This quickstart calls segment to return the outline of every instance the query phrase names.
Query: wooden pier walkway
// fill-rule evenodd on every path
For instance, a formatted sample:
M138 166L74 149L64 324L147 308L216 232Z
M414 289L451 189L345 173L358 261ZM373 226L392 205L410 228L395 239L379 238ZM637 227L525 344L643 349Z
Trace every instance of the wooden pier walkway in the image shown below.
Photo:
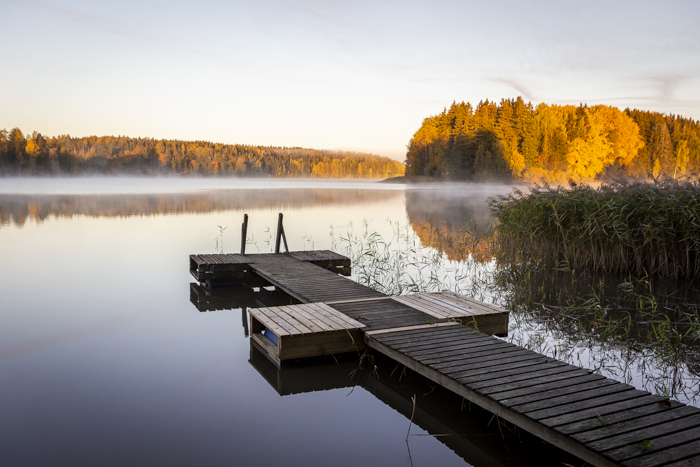
M479 331L503 332L505 310L452 294L422 294L404 297L390 297L338 275L334 268L348 271L350 267L342 258L334 258L335 263L321 263L323 256L306 255L324 265L320 267L307 259L281 254L260 254L232 258L230 267L223 262L217 267L200 262L203 255L190 256L190 268L194 276L206 279L212 274L235 273L255 274L307 305L251 309L251 334L264 353L277 352L277 363L286 343L298 343L290 346L290 355L302 356L293 347L305 347L321 355L327 343L315 340L304 342L299 336L323 332L332 331L341 334L328 320L335 319L363 337L362 343L504 419L595 466L658 467L700 466L700 409L684 405L517 346L463 325L476 323ZM276 350L258 330L273 328L281 345ZM352 347L347 341L333 350Z
M303 303L335 301L351 298L373 298L384 297L385 295L342 276L335 272L315 265L311 262L299 260L290 255L280 254L257 254L245 256L253 261L249 264L256 274Z
M577 367L460 326L454 325L401 331L381 330L365 332L366 344L418 373L518 426L596 466L610 466L623 465L631 467L682 466L700 465L700 409L683 405Z

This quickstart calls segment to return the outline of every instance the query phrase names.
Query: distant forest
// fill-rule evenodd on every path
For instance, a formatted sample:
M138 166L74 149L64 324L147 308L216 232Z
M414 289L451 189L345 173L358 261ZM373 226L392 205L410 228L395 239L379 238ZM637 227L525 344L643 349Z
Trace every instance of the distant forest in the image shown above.
M0 174L14 175L69 174L164 174L171 173L195 175L228 175L266 177L366 178L386 178L404 175L404 164L385 157L363 153L295 148L218 144L200 141L157 140L153 139L106 136L74 137L68 136L46 137L36 132L25 136L19 128L8 130L0 130Z
M700 122L679 116L629 109L623 111L609 106L565 106L541 104L535 107L519 98L502 100L499 104L483 100L475 108L469 103L454 103L440 114L427 118L409 142L406 161L406 175L440 177L458 180L515 179L531 181L564 182L568 180L604 180L622 176L649 179L691 177L700 174Z

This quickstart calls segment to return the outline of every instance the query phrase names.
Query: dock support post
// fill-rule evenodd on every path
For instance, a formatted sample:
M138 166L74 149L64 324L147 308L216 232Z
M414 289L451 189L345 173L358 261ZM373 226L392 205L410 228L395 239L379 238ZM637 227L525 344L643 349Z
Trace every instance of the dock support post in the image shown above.
M289 252L285 233L283 227L283 214L279 212L277 231L275 246L275 253L280 253L280 245L282 239L284 241L285 251L288 255Z
M245 255L246 242L247 238L248 214L244 214L244 219L242 225L242 229L241 246L240 253L241 255Z

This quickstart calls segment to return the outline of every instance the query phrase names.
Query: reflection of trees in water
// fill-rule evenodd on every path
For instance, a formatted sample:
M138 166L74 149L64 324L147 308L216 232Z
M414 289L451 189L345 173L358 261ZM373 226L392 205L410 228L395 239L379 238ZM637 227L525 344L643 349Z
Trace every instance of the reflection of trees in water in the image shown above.
M492 227L492 219L488 203L488 198L506 194L510 191L510 187L505 185L455 185L444 188L433 188L429 187L406 190L406 210L410 224L424 246L435 248L453 261L462 261L472 255L475 260L483 261L491 259L489 239Z
M205 192L160 194L52 195L26 195L14 194L0 195L0 225L13 224L21 226L28 220L42 221L49 217L71 217L79 215L94 217L122 217L152 215L202 213L243 209L284 209L326 205L356 205L382 201L400 196L402 192L394 190L291 188L279 189L214 190Z
M511 311L511 327L508 339L517 344L574 364L584 366L602 374L643 388L652 392L697 405L700 401L700 291L688 283L661 281L636 280L607 274L592 274L546 268L502 267L497 274L497 286Z

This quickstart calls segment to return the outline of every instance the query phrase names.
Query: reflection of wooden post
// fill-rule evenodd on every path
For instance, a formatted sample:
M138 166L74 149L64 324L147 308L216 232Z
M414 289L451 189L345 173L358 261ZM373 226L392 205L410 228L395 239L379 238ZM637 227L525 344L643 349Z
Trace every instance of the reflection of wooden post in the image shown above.
M244 213L244 220L242 226L242 230L241 247L240 254L245 256L245 252L247 235L248 215Z
M243 306L241 310L243 326L244 330L244 336L247 337L249 336L248 315L247 311L247 307Z

